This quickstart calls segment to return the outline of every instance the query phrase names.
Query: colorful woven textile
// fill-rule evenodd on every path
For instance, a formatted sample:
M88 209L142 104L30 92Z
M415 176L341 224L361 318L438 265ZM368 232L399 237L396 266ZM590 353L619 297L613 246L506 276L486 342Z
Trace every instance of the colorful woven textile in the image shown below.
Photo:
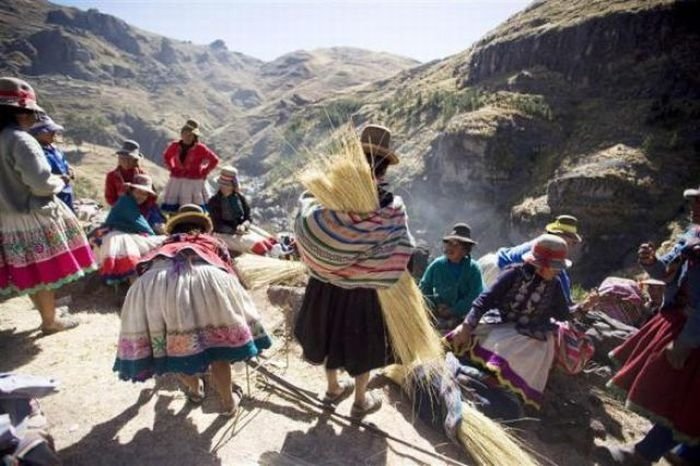
M300 211L295 221L295 233L302 260L309 266L312 275L322 281L344 288L387 288L395 284L406 269L413 247L413 241L407 226L407 217L405 207L400 197L395 195L392 203L371 213L361 214L335 211L325 208L314 198L307 195L300 199Z

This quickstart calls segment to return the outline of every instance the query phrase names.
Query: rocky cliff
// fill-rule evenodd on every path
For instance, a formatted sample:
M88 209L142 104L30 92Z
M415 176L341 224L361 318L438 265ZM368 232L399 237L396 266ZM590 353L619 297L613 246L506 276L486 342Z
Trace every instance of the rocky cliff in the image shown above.
M406 195L415 231L437 248L441 234L456 220L469 221L480 241L479 254L535 236L552 215L568 212L581 218L585 242L574 255L578 262L573 272L575 279L586 285L596 284L603 274L631 265L638 242L651 239L660 240L668 234L665 225L682 215L682 187L697 184L700 179L700 36L696 26L700 20L700 3L665 0L575 1L549 0L535 2L463 53L402 72L394 77L293 110L277 130L278 138L268 137L257 158L285 166L283 154L288 158L327 139L335 130L328 117L335 123L381 121L394 129L403 158L395 178L398 192ZM269 202L292 199L292 186L276 180ZM293 170L278 169L288 176Z

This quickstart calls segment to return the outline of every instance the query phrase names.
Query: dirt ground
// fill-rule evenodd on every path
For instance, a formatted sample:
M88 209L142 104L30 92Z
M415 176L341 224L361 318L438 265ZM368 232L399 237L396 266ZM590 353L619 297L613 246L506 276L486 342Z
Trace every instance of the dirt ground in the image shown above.
M61 381L61 391L41 400L60 454L66 465L212 465L263 464L267 465L352 464L372 465L469 463L470 459L441 433L413 418L409 401L397 388L380 376L374 378L371 383L385 392L385 408L368 417L367 421L418 448L444 456L436 457L331 416L327 411L311 407L282 390L271 388L262 376L239 365L234 366L234 378L247 394L236 417L231 419L217 415L217 397L211 392L201 406L191 406L170 376L138 384L119 381L111 369L115 354L119 325L118 311L124 293L104 286L92 278L63 288L59 294L71 296L70 310L83 322L75 330L44 337L38 332L39 318L27 297L13 298L0 303L0 372L12 371L53 377ZM282 310L270 305L264 292L254 292L254 296L268 329L276 336L274 346L263 363L268 369L312 393L321 393L324 387L322 370L300 360L298 346L286 337L289 333ZM639 437L650 426L646 421L628 412L601 389L578 383L580 393L598 398L606 437L595 442L622 443ZM587 454L567 441L535 434L537 429L526 427L519 433L545 464L574 465L596 464ZM340 414L349 414L351 401L347 400L336 409ZM531 426L538 424L536 420L522 425Z

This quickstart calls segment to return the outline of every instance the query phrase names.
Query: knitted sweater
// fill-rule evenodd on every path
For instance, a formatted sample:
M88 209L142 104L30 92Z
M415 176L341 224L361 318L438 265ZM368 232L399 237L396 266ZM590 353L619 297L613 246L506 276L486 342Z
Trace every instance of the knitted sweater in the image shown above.
M470 309L475 298L480 295L484 288L481 271L478 265L473 259L466 257L459 263L460 269L459 275L455 276L449 268L448 260L444 255L433 261L426 269L419 285L424 296L433 307L442 304L447 305L452 311L455 316L464 317Z
M60 192L64 188L65 184L61 178L51 173L51 169L41 146L31 135L15 126L9 126L0 131L0 214L11 213L27 213L47 207L54 199L54 195Z
M180 158L181 145L180 141L174 141L166 149L163 156L165 166L173 177L191 179L206 179L209 173L215 169L219 162L219 157L210 149L205 145L201 143L196 143L188 149L183 163Z

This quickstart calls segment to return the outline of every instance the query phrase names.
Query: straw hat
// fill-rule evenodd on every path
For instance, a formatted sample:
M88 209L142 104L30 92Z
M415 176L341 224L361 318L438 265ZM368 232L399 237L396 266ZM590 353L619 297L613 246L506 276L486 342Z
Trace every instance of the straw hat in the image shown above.
M185 131L189 131L193 134L197 136L200 136L200 129L199 124L196 120L190 119L188 119L185 123L181 129L181 133Z
M370 124L365 126L361 133L360 139L362 147L366 154L375 157L383 157L387 158L390 165L394 165L399 163L399 157L391 148L391 133L385 126Z
M577 230L578 225L578 221L576 217L569 215L558 215L554 222L548 224L544 229L549 233L563 235L567 235L575 238L577 242L581 242L582 239Z
M178 212L167 221L165 228L166 234L171 234L172 230L178 225L182 223L194 223L203 227L205 233L209 233L213 230L213 225L210 218L201 207L195 204L185 204L179 208Z
M455 240L463 243L475 245L479 244L471 238L471 230L469 226L465 223L456 223L453 227L450 233L443 237L443 241Z
M547 267L560 270L570 267L573 263L567 258L568 249L566 241L560 237L552 234L544 234L535 239L532 249L523 255L523 260L537 267Z
M25 81L17 78L9 77L0 77L0 106L5 106L26 109L32 111L45 112L37 103L36 95L32 87Z
M229 166L222 167L217 183L221 186L234 186L237 184L237 180L238 170L234 167L229 165Z
M45 133L64 132L64 127L58 124L51 118L47 114L42 114L38 121L29 129L30 134L35 135Z
M121 148L116 151L116 155L121 155L128 156L135 159L139 160L144 157L140 152L140 147L139 143L133 140L123 140Z
M125 182L124 186L142 191L155 196L157 194L153 188L153 183L151 177L145 174L136 174L133 178L132 182Z

